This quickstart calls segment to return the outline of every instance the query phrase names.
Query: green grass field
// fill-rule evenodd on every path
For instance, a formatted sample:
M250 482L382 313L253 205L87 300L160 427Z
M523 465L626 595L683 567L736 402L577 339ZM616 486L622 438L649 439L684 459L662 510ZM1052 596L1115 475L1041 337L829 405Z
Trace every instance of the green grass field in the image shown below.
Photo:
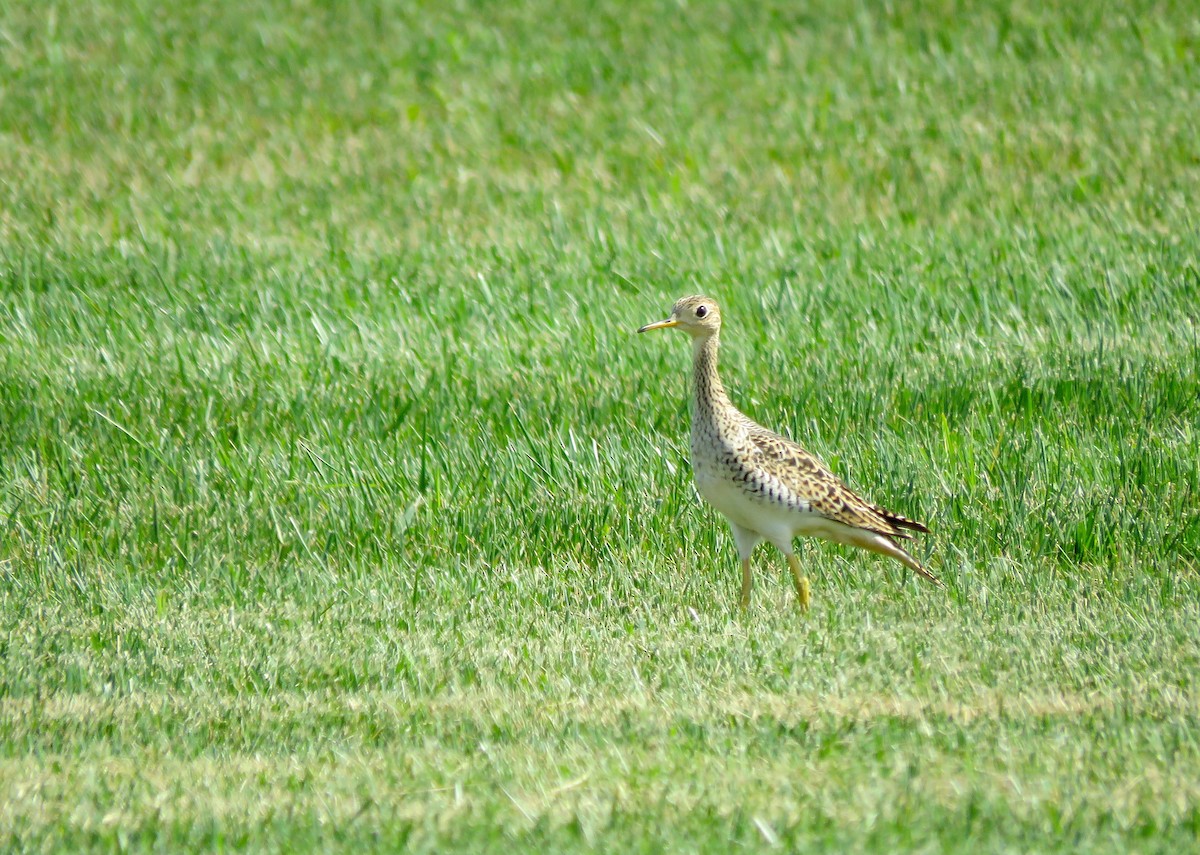
M1200 19L1192 2L687 2L456 4L18 0L0 10L0 850L307 850L713 852L786 848L838 851L1179 852L1200 846ZM864 494L932 526L916 552L948 585L935 591L881 558L809 541L800 553L814 583L814 609L800 615L781 556L761 548L755 605L739 616L737 555L724 522L696 498L687 458L688 347L682 336L633 334L694 291L724 305L723 377L743 410L805 444Z

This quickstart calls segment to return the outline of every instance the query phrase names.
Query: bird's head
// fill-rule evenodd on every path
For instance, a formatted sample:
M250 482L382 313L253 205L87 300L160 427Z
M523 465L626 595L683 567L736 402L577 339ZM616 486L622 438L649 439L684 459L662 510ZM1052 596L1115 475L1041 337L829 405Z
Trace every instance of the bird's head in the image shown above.
M681 298L675 303L668 319L644 325L636 331L640 333L652 330L677 327L688 333L694 338L705 338L718 334L721 324L720 309L715 301L708 297L698 295Z

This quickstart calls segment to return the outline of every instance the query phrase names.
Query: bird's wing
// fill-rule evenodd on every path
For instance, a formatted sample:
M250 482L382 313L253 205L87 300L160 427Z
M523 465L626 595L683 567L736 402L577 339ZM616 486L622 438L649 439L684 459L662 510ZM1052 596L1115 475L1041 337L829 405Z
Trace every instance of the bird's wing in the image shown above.
M926 531L921 524L893 513L858 496L813 455L794 442L756 424L748 433L756 454L756 463L809 505L813 511L830 520L856 528L868 530L892 538L912 539L902 528Z

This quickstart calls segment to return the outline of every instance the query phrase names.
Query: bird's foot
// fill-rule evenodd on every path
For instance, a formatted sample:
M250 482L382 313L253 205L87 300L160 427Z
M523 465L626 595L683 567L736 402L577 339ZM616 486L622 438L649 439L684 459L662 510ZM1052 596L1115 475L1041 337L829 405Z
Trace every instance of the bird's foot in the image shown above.
M802 611L806 611L809 609L811 600L811 586L808 577L804 576L796 579L796 584L797 602Z
M800 608L805 611L809 608L811 597L811 586L808 578L803 572L797 558L794 554L788 554L787 559L793 578Z

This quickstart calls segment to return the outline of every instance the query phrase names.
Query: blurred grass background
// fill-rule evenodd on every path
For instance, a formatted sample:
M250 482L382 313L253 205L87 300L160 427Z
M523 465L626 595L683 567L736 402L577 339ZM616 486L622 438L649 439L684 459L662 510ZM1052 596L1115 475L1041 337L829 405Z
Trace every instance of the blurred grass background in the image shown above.
M268 851L371 845L425 850L534 848L720 851L781 845L837 849L1181 851L1200 836L1197 726L1200 358L1196 221L1200 17L1191 4L847 3L249 3L14 3L0 11L0 828L9 848L153 850L219 846ZM687 347L676 339L635 340L632 331L696 290L725 306L724 378L742 409L809 446L865 494L932 525L922 553L950 591L921 590L882 561L827 545L805 547L817 606L797 616L779 557L761 552L756 607L735 616L736 556L722 521L696 500L687 460Z

